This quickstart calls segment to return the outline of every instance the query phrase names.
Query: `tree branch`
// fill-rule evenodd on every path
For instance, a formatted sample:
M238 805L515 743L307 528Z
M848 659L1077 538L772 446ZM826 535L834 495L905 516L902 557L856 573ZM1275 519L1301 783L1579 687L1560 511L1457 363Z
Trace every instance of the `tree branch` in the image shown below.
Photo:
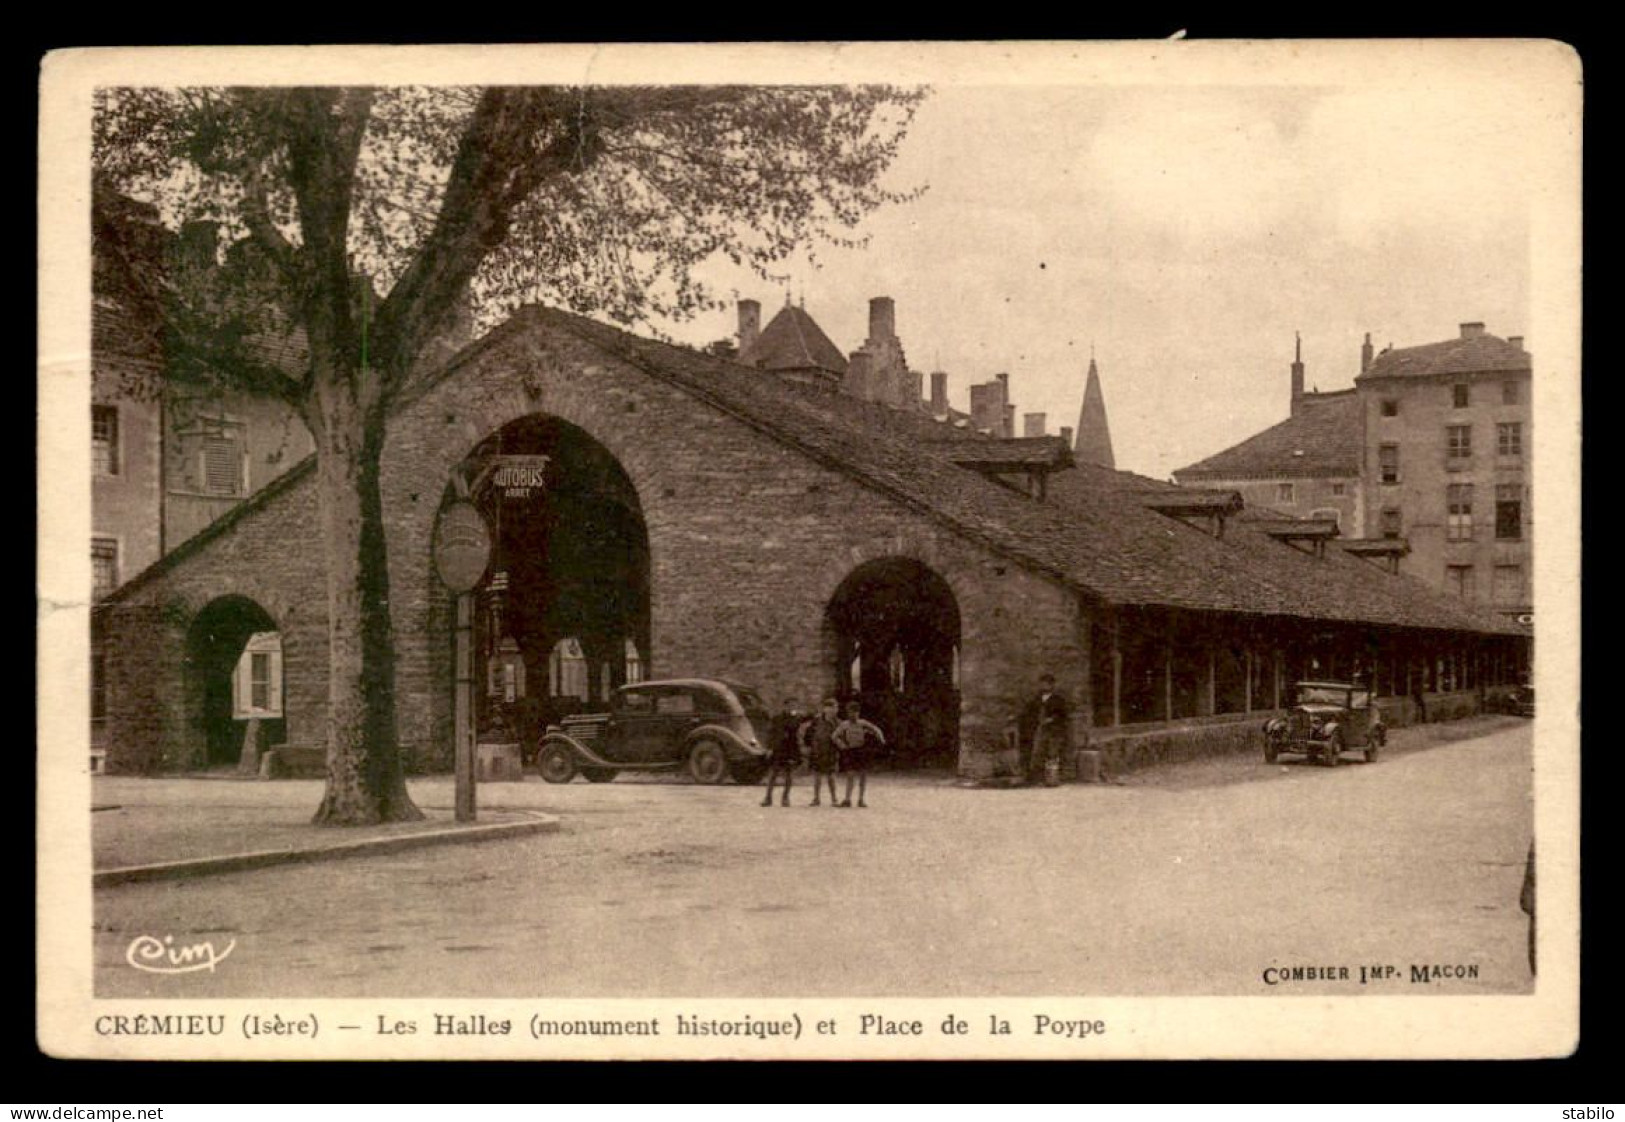
M582 131L587 117L556 90L499 88L484 91L460 139L435 226L378 310L375 335L379 358L397 387L453 302L460 298L485 256L505 239L514 211L545 179L588 163L594 157Z
M295 248L275 225L270 215L269 192L263 164L257 162L245 173L243 187L242 216L250 234L277 267L285 280L295 283L298 279L298 264Z

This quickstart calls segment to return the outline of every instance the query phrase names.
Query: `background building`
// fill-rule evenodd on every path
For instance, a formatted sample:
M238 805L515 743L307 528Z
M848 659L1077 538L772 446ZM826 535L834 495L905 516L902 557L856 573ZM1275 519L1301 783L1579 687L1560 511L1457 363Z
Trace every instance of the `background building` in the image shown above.
M1335 520L1342 537L1365 537L1365 513L1361 483L1361 404L1354 389L1324 393L1305 391L1305 370L1300 339L1291 368L1291 393L1288 419L1240 443L1173 473L1174 480L1183 485L1236 490L1249 506L1269 508L1294 517Z
M1403 568L1449 594L1512 616L1531 616L1532 467L1531 394L1532 360L1519 335L1504 339L1488 334L1483 323L1462 323L1458 338L1420 346L1386 350L1367 364L1356 381L1363 425L1362 467L1364 503L1372 513L1376 535L1405 538L1411 550Z
M1487 333L1483 323L1463 323L1458 338L1374 354L1368 333L1354 390L1306 394L1301 350L1292 367L1290 418L1243 442L1173 474L1180 484L1239 490L1250 505L1268 506L1299 517L1336 517L1343 538L1362 543L1367 555L1399 558L1400 569L1453 596L1513 617L1531 617L1531 358L1520 335L1502 339ZM1383 542L1400 542L1399 553L1384 549Z
M166 358L160 307L165 275L180 253L213 259L217 249L210 224L198 223L177 236L162 228L155 209L107 191L96 192L93 277L92 540L96 596L105 595L309 455L314 446L303 424L289 407L261 398L180 387L164 378Z

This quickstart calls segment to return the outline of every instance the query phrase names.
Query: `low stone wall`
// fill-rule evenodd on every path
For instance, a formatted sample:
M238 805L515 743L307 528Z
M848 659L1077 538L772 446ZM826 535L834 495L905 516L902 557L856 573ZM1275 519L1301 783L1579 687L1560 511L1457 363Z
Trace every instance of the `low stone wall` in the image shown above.
M1208 757L1262 750L1262 726L1274 714L1273 710L1160 724L1150 727L1092 731L1089 747L1101 753L1106 776L1119 775L1144 768Z
M1070 782L1078 778L1077 751L1085 749L1100 752L1103 773L1107 777L1150 766L1210 756L1255 750L1262 752L1262 724L1274 713L1258 712L1108 730L1089 730L1087 735L1062 762L1062 780ZM961 777L981 781L995 775L1000 744L967 742L961 744L959 771Z
M1090 729L1084 742L1075 747L1099 752L1104 773L1108 777L1146 768L1207 757L1263 751L1262 729L1265 721L1285 711L1263 710L1252 712L1112 729ZM1428 723L1461 719L1478 715L1483 709L1477 691L1458 691L1423 695ZM959 773L966 778L984 780L994 775L998 744L962 744ZM1392 729L1418 723L1417 705L1412 698L1386 697L1377 701L1384 723ZM1063 762L1063 778L1071 782L1077 775L1076 756Z
M1467 691L1435 692L1422 695L1428 723L1461 719L1477 715L1485 710L1477 689ZM1385 722L1391 729L1421 723L1416 701L1409 697L1383 697L1378 702ZM1497 687L1503 691L1509 687Z

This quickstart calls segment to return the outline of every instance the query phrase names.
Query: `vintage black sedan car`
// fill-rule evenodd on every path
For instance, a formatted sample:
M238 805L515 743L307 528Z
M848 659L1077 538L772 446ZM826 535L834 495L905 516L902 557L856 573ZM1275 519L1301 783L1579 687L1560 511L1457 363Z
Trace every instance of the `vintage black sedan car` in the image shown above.
M770 716L754 690L721 680L677 679L622 686L611 695L609 712L572 716L546 729L537 758L540 775L550 783L567 783L579 773L592 782L609 782L621 770L653 771L685 769L696 783L719 784L730 776L744 785L757 782L765 772L770 749L767 741Z
M1487 712L1498 713L1528 717L1534 717L1534 686L1527 684L1511 687L1503 687L1488 694L1486 698L1485 707Z
M1363 751L1365 762L1374 762L1386 740L1386 728L1368 687L1345 682L1305 681L1294 686L1294 707L1284 716L1270 719L1264 726L1264 760L1272 764L1283 752L1304 754L1327 766L1336 766L1343 752L1356 748Z

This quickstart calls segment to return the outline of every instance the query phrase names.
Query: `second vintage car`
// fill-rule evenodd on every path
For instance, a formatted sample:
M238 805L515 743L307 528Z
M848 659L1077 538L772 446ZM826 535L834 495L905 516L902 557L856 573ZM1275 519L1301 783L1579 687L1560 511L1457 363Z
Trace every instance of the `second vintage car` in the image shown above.
M609 782L621 771L686 770L696 783L717 784L731 776L744 785L758 781L765 772L769 751L767 743L769 715L754 690L721 680L676 679L623 686L613 692L608 713L574 715L546 728L537 759L541 778L551 783L567 783L579 773L591 782Z
M1344 682L1304 681L1294 687L1294 707L1284 716L1270 719L1264 726L1264 760L1272 764L1282 752L1306 754L1326 766L1336 766L1343 752L1354 749L1363 751L1365 762L1374 762L1386 740L1386 726L1367 686Z

